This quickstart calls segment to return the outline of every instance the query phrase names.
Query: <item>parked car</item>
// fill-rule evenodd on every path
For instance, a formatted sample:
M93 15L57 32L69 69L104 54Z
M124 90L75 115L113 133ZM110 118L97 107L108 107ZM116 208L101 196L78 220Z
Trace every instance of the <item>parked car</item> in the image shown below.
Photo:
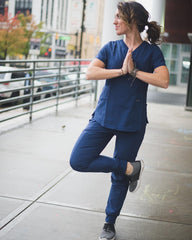
M25 80L24 85L25 86L29 86L29 88L24 89L24 95L27 95L31 93L31 89L30 87L32 83L29 77L30 77L30 74L28 73L27 72L26 77L27 79ZM34 93L37 93L42 92L42 88L41 83L37 80L35 80L34 83ZM41 95L40 95L33 97L33 101L36 101L41 99ZM30 98L28 97L23 99L23 103L27 103L30 102ZM29 105L25 106L24 105L23 109L29 110Z
M19 90L19 88L25 87L28 80L27 79L29 76L30 75L26 72L21 71L15 72L11 72L19 69L12 67L10 67L0 66L0 98L3 99L15 97L25 95L23 94L27 94L26 91L22 90ZM38 81L34 81L34 87L35 85L34 92L40 92L41 90L41 85ZM12 79L16 79L17 78L26 78L26 80L16 81L12 81ZM18 101L14 101L13 104L16 104L17 102ZM7 81L2 83L1 81ZM2 92L4 91L9 91L7 92ZM4 72L6 73L1 73Z
M56 92L58 88L58 81L57 83L58 77L58 70L45 70L41 71L36 71L35 74L36 79L42 84L42 91L44 91L55 90L55 91L48 93L45 94L45 98L50 97L56 95ZM72 81L67 81L70 80L67 76L61 75L59 84L59 88L64 88L62 87L70 86L73 84ZM59 91L62 93L65 93L73 90L69 88L68 88L67 89L63 89ZM52 83L54 84L51 84Z
M40 71L36 71L35 73L35 77L41 77L36 79L38 81L43 85L45 86L42 86L42 91L56 90L53 92L47 93L45 94L45 98L52 97L50 96L56 95L56 92L58 84L56 83L57 79L57 76L50 76L55 74L56 74L56 73L50 70L44 70ZM46 85L44 84L49 84L50 83L54 83L50 85Z
M68 73L70 74L66 76L66 78L72 81L73 81L73 85L77 84L78 83L80 85L78 89L80 92L81 90L80 94L83 94L88 92L90 88L91 81L90 80L86 80L86 76L85 73L78 74L78 72L73 71Z
M1 98L6 98L15 97L23 94L23 90L14 90L14 89L23 87L24 85L24 79L23 81L19 81L13 82L12 79L20 78L24 78L26 75L26 73L24 72L9 72L17 69L16 68L10 67L8 67L0 66L0 93ZM8 82L1 83L1 80L5 81L6 79L7 81ZM8 91L6 90L11 90L8 92L2 93L2 91ZM8 71L5 73L1 73L3 71Z

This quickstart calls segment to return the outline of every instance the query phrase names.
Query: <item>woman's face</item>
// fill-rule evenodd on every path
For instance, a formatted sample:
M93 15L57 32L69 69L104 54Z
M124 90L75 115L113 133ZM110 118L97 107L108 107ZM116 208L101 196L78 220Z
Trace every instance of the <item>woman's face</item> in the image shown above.
M120 16L120 15L118 8L115 14L115 18L113 23L115 26L115 30L117 35L121 35L125 34L131 30L129 26L127 24Z

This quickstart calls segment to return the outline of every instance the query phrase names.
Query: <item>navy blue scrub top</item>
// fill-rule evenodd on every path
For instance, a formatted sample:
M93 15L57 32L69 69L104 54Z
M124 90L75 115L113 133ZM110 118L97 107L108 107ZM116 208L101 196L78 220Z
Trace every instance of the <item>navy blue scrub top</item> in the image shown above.
M148 122L147 117L146 101L147 95L148 84L136 78L134 82L132 77L128 74L125 75L106 80L105 85L100 96L97 106L93 115L94 119L100 124L104 127L121 131L130 132L135 131L139 131ZM133 60L139 70L146 72L153 73L154 69L160 66L165 65L165 61L162 53L159 47L155 45L149 43L144 40L132 53ZM127 46L122 39L116 41L112 41L106 44L100 51L96 57L104 63L106 69L119 69L122 67L124 59L128 50Z

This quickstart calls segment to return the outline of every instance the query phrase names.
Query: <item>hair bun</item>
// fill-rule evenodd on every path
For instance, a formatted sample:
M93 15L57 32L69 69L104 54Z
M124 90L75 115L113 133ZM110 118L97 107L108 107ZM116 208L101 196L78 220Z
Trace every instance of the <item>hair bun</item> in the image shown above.
M152 25L150 24L152 23L148 22L147 21L146 26L150 27Z

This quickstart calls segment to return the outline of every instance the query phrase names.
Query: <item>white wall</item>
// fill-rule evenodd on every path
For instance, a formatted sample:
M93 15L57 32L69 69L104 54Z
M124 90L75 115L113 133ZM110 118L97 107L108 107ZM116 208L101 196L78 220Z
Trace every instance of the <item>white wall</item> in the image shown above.
M42 20L40 20L41 10L41 4L42 0L33 0L32 3L32 14L36 23L38 23Z
M12 18L15 14L15 1L8 1L8 12Z
M102 46L107 43L107 42L112 40L116 40L123 37L121 37L117 36L115 31L115 27L113 23L114 22L114 18L117 7L119 0L112 0L114 1L109 0L105 0L104 15L103 27L102 42Z
M149 13L151 17L150 21L156 21L161 25L165 22L163 22L165 7L165 0L137 0L137 2L141 3L146 9Z

